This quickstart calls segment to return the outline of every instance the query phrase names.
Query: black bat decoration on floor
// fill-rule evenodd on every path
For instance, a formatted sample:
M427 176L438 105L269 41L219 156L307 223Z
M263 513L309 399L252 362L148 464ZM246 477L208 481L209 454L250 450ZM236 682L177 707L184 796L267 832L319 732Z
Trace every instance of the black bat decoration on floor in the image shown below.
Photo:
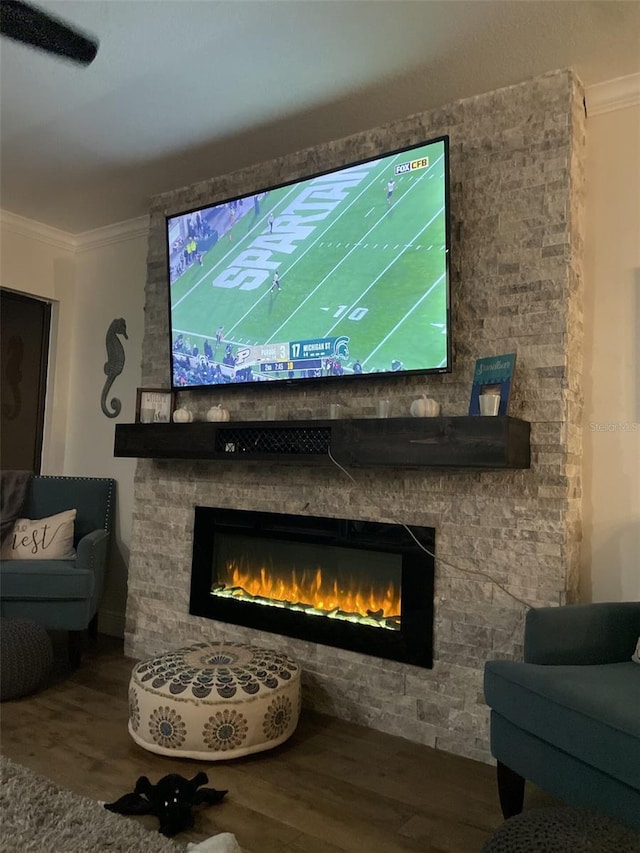
M204 772L200 772L190 780L177 774L172 774L162 777L154 786L145 775L137 780L133 793L125 794L115 802L103 805L106 809L119 814L134 815L151 814L157 816L160 822L159 831L169 837L191 827L194 821L192 810L194 806L205 804L209 805L219 803L228 791L199 787L208 782L208 777Z

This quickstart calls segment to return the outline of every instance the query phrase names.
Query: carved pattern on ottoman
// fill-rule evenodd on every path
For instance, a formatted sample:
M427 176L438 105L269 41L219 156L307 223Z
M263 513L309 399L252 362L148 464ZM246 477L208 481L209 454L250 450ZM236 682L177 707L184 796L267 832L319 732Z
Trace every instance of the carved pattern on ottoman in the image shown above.
M299 664L283 653L241 643L225 642L212 643L202 642L140 662L134 667L129 686L129 733L136 743L153 752L213 761L238 757L273 748L289 738L297 726L301 704Z

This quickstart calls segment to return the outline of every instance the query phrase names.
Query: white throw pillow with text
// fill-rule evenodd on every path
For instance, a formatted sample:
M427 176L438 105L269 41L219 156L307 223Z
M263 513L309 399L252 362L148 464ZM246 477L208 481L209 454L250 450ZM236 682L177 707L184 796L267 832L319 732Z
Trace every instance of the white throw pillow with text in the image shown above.
M3 544L0 556L3 560L41 560L45 559L62 560L74 559L76 555L74 547L74 526L77 510L72 509L44 518L35 520L22 518L16 520L12 531Z

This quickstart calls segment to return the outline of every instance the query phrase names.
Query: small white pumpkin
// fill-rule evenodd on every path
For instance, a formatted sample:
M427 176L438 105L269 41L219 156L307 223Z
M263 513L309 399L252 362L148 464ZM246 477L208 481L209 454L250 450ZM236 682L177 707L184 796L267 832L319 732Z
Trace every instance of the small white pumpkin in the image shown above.
M182 407L177 409L173 412L172 419L174 423L189 423L193 421L193 414L190 410L185 407Z
M207 421L212 422L218 422L229 421L229 414L228 410L224 408L219 404L214 406L213 406L207 411L206 416Z
M440 405L435 399L429 398L424 394L420 397L412 402L410 408L410 414L415 417L437 417L440 412Z

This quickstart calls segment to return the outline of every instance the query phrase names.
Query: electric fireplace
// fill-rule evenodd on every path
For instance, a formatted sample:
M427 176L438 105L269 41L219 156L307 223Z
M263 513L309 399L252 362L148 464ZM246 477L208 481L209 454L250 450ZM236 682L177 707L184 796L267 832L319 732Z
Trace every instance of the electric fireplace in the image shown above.
M432 667L433 621L434 532L431 528L413 527L410 532L400 524L204 507L195 507L190 609L191 614L426 667Z

